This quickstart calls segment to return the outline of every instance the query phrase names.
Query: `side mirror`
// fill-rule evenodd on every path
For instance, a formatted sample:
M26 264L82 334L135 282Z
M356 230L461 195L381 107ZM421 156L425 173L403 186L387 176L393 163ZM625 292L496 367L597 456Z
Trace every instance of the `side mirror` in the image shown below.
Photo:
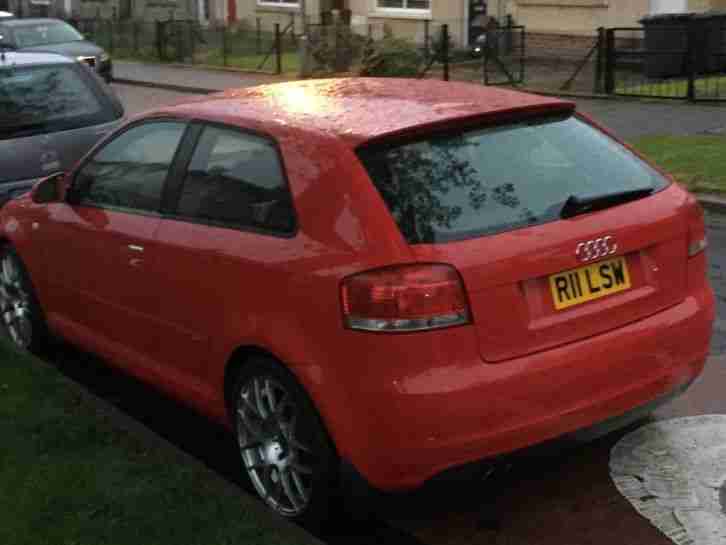
M63 171L53 174L37 183L31 191L31 198L34 203L39 204L58 202L62 202L65 198L66 190L67 192L66 175Z

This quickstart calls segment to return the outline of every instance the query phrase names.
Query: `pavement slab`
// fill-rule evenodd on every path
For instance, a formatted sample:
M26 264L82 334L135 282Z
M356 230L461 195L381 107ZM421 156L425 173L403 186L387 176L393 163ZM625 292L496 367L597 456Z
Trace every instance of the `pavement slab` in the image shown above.
M610 463L611 476L617 488L642 516L646 518L677 545L722 545L726 540L726 519L721 502L721 495L726 483L726 415L702 415L691 417L672 419L644 426L622 438L612 449Z

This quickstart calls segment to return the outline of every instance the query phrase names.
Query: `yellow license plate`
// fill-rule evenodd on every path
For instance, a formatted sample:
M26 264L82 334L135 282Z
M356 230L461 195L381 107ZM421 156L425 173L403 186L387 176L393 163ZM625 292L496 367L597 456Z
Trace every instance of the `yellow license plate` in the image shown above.
M629 289L632 286L625 258L614 259L598 262L590 265L556 274L549 277L549 281L555 309L560 310L600 298Z

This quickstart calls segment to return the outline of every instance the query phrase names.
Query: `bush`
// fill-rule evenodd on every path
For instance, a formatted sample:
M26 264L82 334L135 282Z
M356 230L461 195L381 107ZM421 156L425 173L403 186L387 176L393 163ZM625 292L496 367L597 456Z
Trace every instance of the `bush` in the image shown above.
M360 76L385 77L419 77L424 60L423 56L416 46L404 40L391 37L387 37L377 42L370 42L365 48L360 72Z
M310 29L308 35L309 53L313 62L313 72L319 74L349 72L354 62L362 56L367 40L364 36L357 35L349 26L341 25L328 25L326 26L316 26Z

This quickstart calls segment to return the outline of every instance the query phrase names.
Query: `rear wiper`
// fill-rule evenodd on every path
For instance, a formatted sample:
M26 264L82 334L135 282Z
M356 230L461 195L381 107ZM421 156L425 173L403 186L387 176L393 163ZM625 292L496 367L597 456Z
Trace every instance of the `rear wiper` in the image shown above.
M639 189L627 190L620 192L603 194L592 196L583 196L571 195L566 201L560 212L560 217L564 219L591 212L604 209L648 196L653 193L654 188L643 188Z

